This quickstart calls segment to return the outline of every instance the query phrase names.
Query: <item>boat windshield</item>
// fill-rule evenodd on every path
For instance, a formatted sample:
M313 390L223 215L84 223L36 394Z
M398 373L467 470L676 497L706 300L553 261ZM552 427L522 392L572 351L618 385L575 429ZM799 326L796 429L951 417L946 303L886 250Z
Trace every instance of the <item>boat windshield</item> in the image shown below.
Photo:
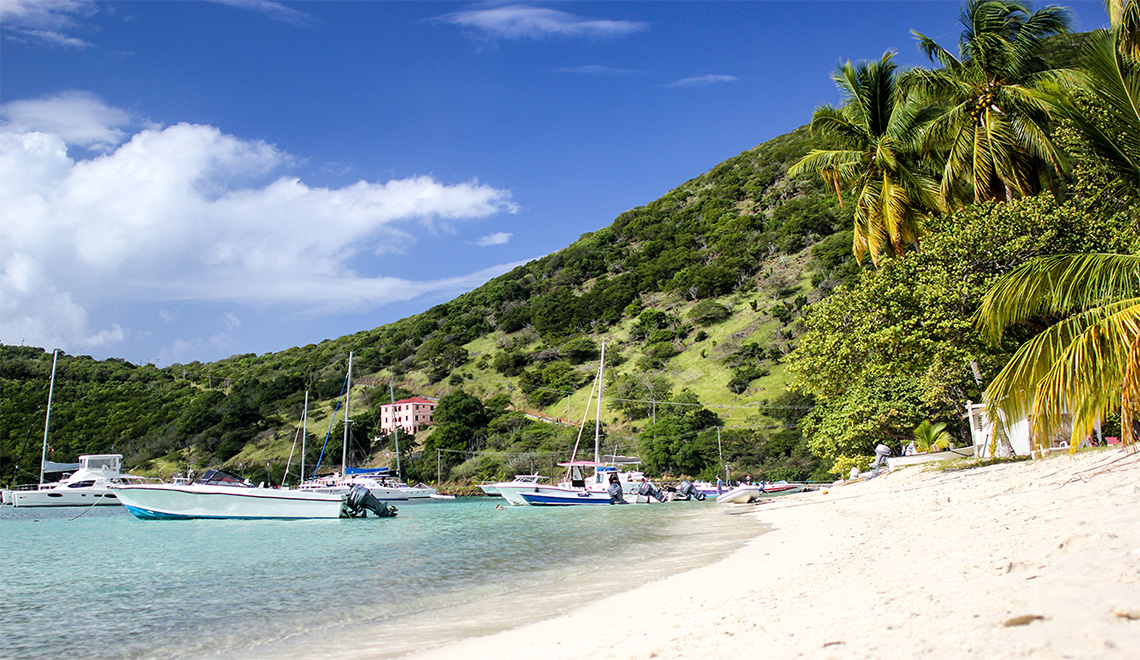
M197 484L235 486L242 487L253 487L248 481L238 476L216 469L209 469L197 480Z

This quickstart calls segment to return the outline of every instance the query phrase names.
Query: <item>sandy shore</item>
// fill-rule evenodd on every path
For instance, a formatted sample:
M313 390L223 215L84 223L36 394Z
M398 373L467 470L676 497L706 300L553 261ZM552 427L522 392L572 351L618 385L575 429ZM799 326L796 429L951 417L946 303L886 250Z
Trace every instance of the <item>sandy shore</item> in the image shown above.
M1140 456L1115 449L953 472L928 472L914 466L865 482L739 507L773 529L721 561L569 610L557 618L481 638L474 638L414 655L417 660L472 658L507 660L606 658L689 658L740 657L837 659L868 658L1140 658Z

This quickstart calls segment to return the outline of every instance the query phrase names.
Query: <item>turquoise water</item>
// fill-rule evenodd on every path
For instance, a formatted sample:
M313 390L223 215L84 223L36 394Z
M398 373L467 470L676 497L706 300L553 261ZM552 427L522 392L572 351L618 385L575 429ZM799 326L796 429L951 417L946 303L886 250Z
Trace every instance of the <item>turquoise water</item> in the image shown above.
M0 655L15 660L38 658L273 658L342 657L394 657L472 635L483 634L552 616L576 604L712 561L762 528L713 504L693 502L607 507L497 507L498 499L472 498L453 501L404 504L395 519L280 521L141 521L117 506L85 509L0 509L0 626L3 630Z

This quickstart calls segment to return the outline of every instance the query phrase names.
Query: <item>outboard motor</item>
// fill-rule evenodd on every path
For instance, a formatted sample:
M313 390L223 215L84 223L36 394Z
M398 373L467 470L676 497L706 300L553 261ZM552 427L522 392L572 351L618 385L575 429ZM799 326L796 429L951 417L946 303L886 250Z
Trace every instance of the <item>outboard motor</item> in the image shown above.
M648 481L642 481L639 485L637 491L638 495L649 498L652 497L656 499L660 502L666 501L665 495L654 485Z
M888 467L885 464L886 458L890 456L893 451L886 445L881 443L876 446L875 451L876 457L871 465L872 471L872 476L877 476L884 467Z
M356 484L351 489L346 498L343 517L367 517L367 512L371 511L378 517L393 517L397 515L396 508L378 500L367 487L361 484Z
M698 490L693 483L687 480L682 480L677 488L677 494L676 498L685 500L694 499L701 501L706 500L706 495Z

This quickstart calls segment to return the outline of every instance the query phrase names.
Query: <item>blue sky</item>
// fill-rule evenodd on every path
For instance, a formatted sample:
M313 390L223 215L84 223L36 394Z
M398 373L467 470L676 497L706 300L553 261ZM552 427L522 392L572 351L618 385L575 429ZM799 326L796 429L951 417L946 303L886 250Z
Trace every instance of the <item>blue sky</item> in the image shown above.
M369 329L423 311L518 265L556 250L744 150L808 122L814 106L840 101L828 74L841 60L875 58L892 48L903 66L924 64L909 33L913 27L956 50L960 2L356 2L0 0L0 342L62 348L70 353L167 364L275 351ZM1069 2L1079 31L1106 25L1102 2Z

